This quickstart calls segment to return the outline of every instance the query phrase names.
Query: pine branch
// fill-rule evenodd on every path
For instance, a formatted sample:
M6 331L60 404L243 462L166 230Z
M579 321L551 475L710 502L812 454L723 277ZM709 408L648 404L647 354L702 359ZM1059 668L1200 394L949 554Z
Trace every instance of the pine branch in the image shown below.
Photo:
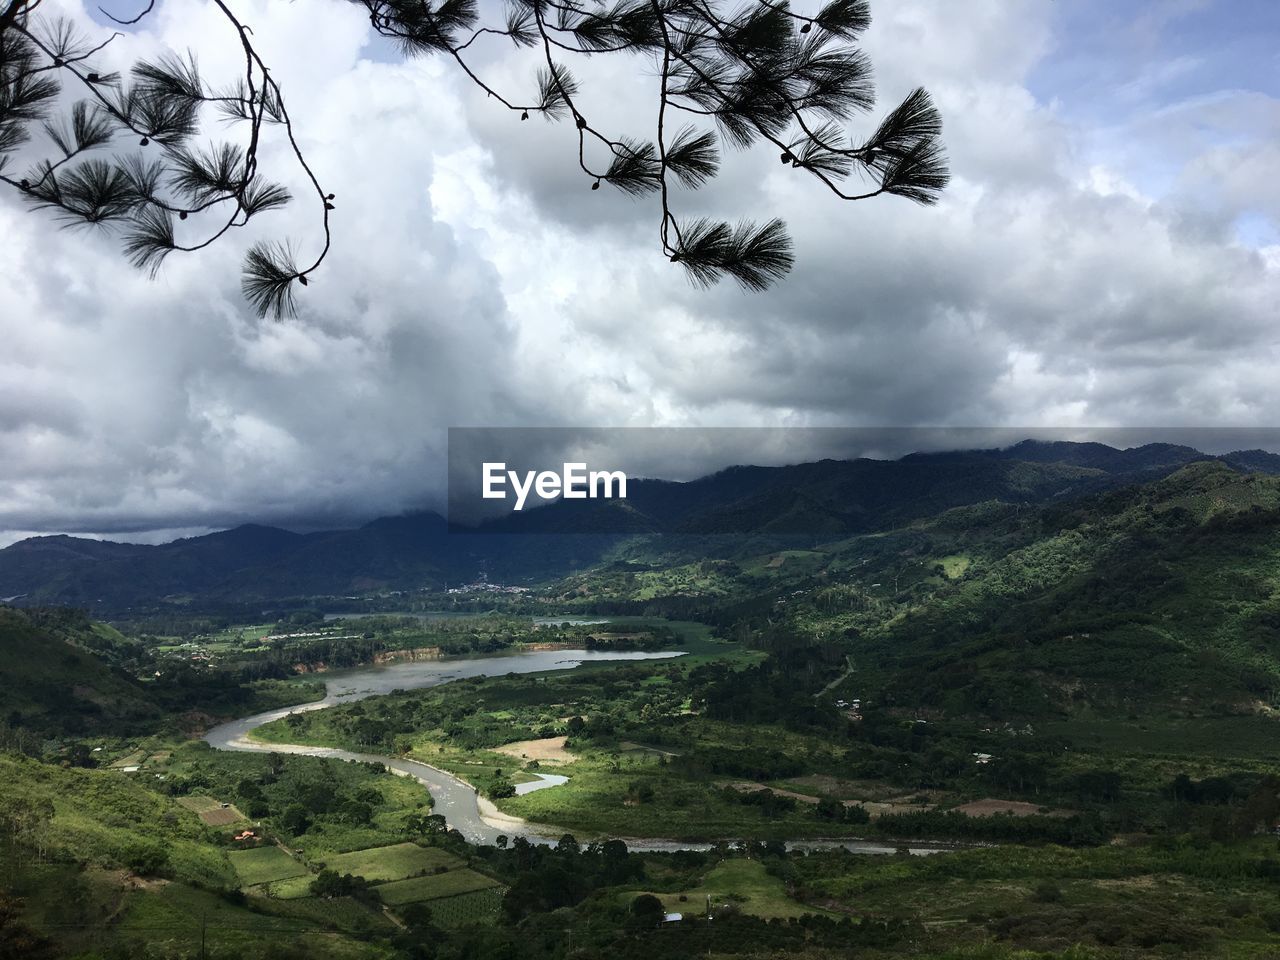
M162 57L158 62L141 61L132 68L131 73L135 84L152 96L164 97L196 107L206 99L205 92L194 56L188 52L186 60L173 55Z
M559 64L553 64L549 67L539 68L537 78L539 93L537 109L549 120L561 120L570 112L569 99L578 92L578 86L576 81L568 70Z
M202 152L179 150L174 152L170 161L169 184L175 191L189 199L193 204L202 204L216 197L234 194L238 192L243 181L244 150L236 144L223 143Z
M111 118L94 104L81 100L73 105L69 130L62 128L47 120L42 125L47 135L63 153L65 157L69 158L79 153L107 143L113 138L114 128Z
M491 99L524 119L537 111L550 121L573 117L577 130L577 164L594 187L605 181L634 196L660 192L662 250L702 286L730 277L749 291L762 289L786 276L792 265L791 244L781 220L733 226L712 218L680 222L672 212L668 173L688 189L700 188L719 174L719 138L739 149L771 143L788 166L805 171L843 200L860 200L887 193L925 204L935 203L949 179L937 108L924 90L914 91L864 139L845 128L852 118L873 108L874 90L870 60L852 43L871 23L868 0L829 0L812 15L792 10L787 0L754 0L732 11L725 0L508 0L496 19L475 0L350 0L364 8L375 31L399 44L407 55L444 53ZM261 315L286 316L295 309L294 294L328 255L334 195L323 190L302 151L279 87L228 0L209 0L231 26L243 52L243 76L216 95L206 88L192 54L136 63L124 84L118 74L97 72L88 64L117 34L94 47L64 19L38 25L26 14L38 0L0 7L8 18L0 32L0 179L66 223L116 224L128 258L153 274L171 251L198 251L258 214L289 203L289 191L258 174L258 155L264 124L278 124L322 209L323 247L311 265L300 268L288 247L260 242L246 256L243 291ZM573 55L601 57L616 53L639 53L662 65L657 130L653 141L593 125L580 108L579 85L567 65ZM535 99L526 102L495 89L463 54L473 45L502 40L518 48L541 47ZM191 148L206 103L245 128L242 141ZM32 131L42 131L50 158L36 161L30 176L19 180L6 173L17 151L32 143ZM85 158L86 151L116 147L122 133L162 148L147 155L117 152L109 163ZM187 245L176 241L174 220L215 211L218 220ZM58 112L59 76L79 85L87 98ZM876 188L861 194L844 185L856 169L872 177ZM671 110L689 113L697 122L669 135ZM609 165L602 171L594 166L587 147L608 149ZM132 22L151 12L150 2Z
M823 30L845 39L854 39L868 28L871 22L870 6L868 0L832 0L819 11L813 21Z
M791 240L782 221L775 219L758 228L747 222L741 223L730 238L730 253L722 267L744 288L754 291L763 291L789 273L794 263Z
M615 146L613 159L602 179L629 194L640 195L659 189L660 185L658 158L653 144L624 138Z
M290 247L280 244L258 243L251 248L246 256L242 279L242 291L245 297L257 310L260 316L270 315L278 320L293 315L296 311L293 289L293 282L299 279L299 273Z
M834 177L843 178L849 174L854 162L848 151L848 146L841 127L832 121L818 127L811 135L807 135L791 145L788 151L783 154L783 161L812 170L821 171Z
M945 155L939 145L930 141L922 141L902 155L894 158L884 167L882 185L884 192L904 197L923 205L935 204L950 180Z
M666 150L666 165L687 188L695 189L715 177L720 167L715 135L709 131L700 133L690 126L679 131Z
M284 206L293 198L283 186L265 181L256 176L245 188L240 198L241 206L247 218L264 211Z
M516 47L534 47L538 41L538 36L533 26L533 19L529 11L513 5L507 9L504 32Z
M128 219L142 200L134 190L132 180L123 170L105 160L89 159L61 173L54 172L51 165L46 164L40 177L23 195L37 208L55 209L55 215L65 223L98 225Z
M213 98L217 103L217 107L228 121L251 121L257 118L279 124L283 122L281 101L270 87L258 90L251 96L243 77L234 88Z
M168 254L176 248L173 220L167 211L148 205L132 221L133 227L124 237L124 253L136 268L146 271L154 280Z
M940 137L942 128L941 117L928 93L922 88L917 88L910 93L899 106L887 115L862 148L865 153L877 155L885 162L894 157L900 157L915 149L921 142L934 140Z
M684 266L695 285L706 287L715 284L725 275L731 276L745 289L759 293L788 275L794 263L791 241L781 220L774 219L760 228L745 221L732 229L728 223L711 221L705 218L680 226L680 245L672 260Z

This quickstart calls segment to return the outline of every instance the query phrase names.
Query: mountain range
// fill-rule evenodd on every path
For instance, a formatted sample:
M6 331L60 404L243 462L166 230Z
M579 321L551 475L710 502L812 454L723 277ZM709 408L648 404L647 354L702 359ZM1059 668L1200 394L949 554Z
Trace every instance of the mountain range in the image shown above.
M255 524L158 545L140 545L61 535L27 538L0 551L0 597L19 605L52 604L83 606L100 612L166 601L238 601L288 597L341 596L382 591L444 587L484 576L506 582L547 580L600 561L623 540L639 535L783 537L819 541L889 529L957 507L989 501L1040 505L1158 479L1194 462L1216 460L1239 472L1280 473L1280 456L1259 449L1212 457L1185 445L1153 444L1123 450L1096 443L1025 441L1008 448L912 454L897 460L829 460L778 467L735 466L690 482L631 479L626 500L560 501L471 528L453 528L437 513L418 513L377 519L358 528L302 534Z

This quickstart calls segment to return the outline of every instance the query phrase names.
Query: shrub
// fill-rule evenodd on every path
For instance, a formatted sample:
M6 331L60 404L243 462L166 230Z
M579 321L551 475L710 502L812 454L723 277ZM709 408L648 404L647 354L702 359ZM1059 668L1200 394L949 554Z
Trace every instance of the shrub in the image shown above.
M1038 902L1045 903L1060 903L1063 899L1063 893L1059 886L1052 880L1045 880L1037 884L1032 894L1032 899Z

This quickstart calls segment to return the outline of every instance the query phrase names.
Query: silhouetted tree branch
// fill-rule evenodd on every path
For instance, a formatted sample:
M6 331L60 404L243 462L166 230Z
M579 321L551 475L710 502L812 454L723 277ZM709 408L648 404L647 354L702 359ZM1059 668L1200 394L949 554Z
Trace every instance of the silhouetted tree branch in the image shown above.
M483 25L476 0L348 0L363 7L375 32L394 41L407 56L446 54L489 97L525 120L536 113L551 121L572 119L577 131L577 163L593 191L604 182L636 197L657 192L661 211L659 237L663 252L701 286L729 277L750 291L764 289L788 274L793 262L791 241L780 218L761 225L702 219L683 221L674 212L678 191L698 189L718 175L721 141L742 150L766 140L789 167L809 173L839 199L860 200L891 193L927 205L935 202L948 181L939 114L925 90L916 89L862 141L845 130L849 120L875 106L870 60L853 44L870 23L868 0L831 0L811 14L794 12L785 0L753 0L730 12L719 0L505 0L501 20ZM257 215L288 203L288 191L260 176L257 159L265 126L280 127L317 200L323 235L318 252L299 264L293 243L257 243L246 256L242 287L260 315L287 316L295 311L295 285L305 286L328 254L333 194L324 191L299 147L281 90L254 45L252 32L223 0L213 0L244 55L244 73L232 88L215 92L204 83L192 54L136 63L126 76L95 70L93 61L119 34L93 44L65 20L34 18L40 0L0 0L0 180L64 223L116 229L131 263L154 274L171 252L199 251ZM586 117L578 101L580 89L567 60L616 54L636 54L657 68L657 118L652 140L603 129ZM528 100L492 87L467 59L474 43L497 38L528 51L537 60ZM209 108L243 127L243 138L201 150L190 146ZM153 11L153 0L131 17L106 15L122 27L139 23ZM67 107L62 98L65 81L84 95ZM33 156L23 174L14 170L20 154ZM673 110L694 121L672 129ZM48 146L37 156L36 139Z

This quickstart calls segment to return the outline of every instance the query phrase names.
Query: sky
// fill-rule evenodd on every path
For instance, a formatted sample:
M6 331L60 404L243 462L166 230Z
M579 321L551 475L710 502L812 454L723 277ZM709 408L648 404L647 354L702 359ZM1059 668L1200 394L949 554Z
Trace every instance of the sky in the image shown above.
M372 35L360 8L340 0L234 0L286 95L306 156L335 200L333 250L290 321L259 320L239 297L239 262L252 239L289 237L305 252L319 242L317 209L302 200L200 254L170 258L155 281L131 269L110 236L65 230L0 192L0 544L38 533L68 532L149 542L254 521L312 530L442 504L448 427L729 426L1238 427L1279 425L1280 269L1280 6L1265 0L872 0L873 24L862 43L876 66L879 106L851 128L862 133L916 85L927 87L942 110L954 182L935 208L893 197L843 204L767 149L729 154L715 184L675 199L682 214L786 219L798 256L792 276L763 295L726 285L699 291L657 249L658 207L586 182L574 163L574 130L509 114L442 59L404 60ZM233 80L241 57L227 22L199 0L165 0L140 28L107 48L111 63L191 48L213 82ZM656 111L651 64L603 58L581 67L583 111L612 133L646 134ZM534 63L498 42L476 47L486 81L513 93L530 89ZM304 194L278 139L262 151L264 169ZM74 0L46 0L43 7L106 35Z

